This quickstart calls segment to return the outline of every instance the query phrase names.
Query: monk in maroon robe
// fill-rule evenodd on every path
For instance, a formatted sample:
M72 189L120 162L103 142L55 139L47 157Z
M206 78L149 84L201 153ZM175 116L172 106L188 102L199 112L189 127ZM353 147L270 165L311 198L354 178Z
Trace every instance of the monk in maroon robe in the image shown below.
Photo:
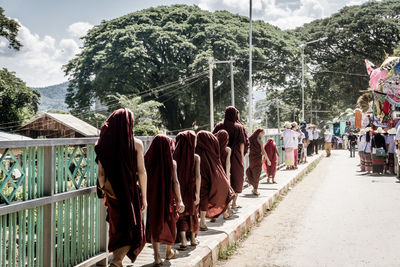
M134 119L133 113L127 109L120 109L112 113L101 128L100 137L95 146L96 160L99 166L99 171L97 183L98 190L97 191L99 197L104 198L107 209L107 220L109 223L109 237L108 250L113 253L113 259L109 266L122 266L122 261L127 254L133 263L145 245L145 235L142 214L145 210L147 205L146 198L146 173L143 156L143 145L141 141L135 138L133 133Z
M266 153L263 148L263 143L262 138L264 137L265 133L263 129L259 128L260 129L255 130L253 134L249 138L250 147L249 160L249 166L246 171L247 181L253 188L252 193L258 196L259 194L257 190L258 188L261 173L262 169L262 162L263 154L267 162L269 162L269 159L265 157Z
M264 146L264 150L267 154L266 158L265 155L263 161L263 166L265 171L267 175L267 183L270 183L271 178L272 179L272 183L275 183L275 177L277 169L277 156L278 158L278 163L280 160L280 156L275 143L273 139L269 138ZM267 159L269 159L269 165L267 160Z
M217 138L219 142L220 148L220 158L221 162L229 181L230 181L230 174L231 162L230 164L231 150L229 146L228 148L229 136L226 130L219 130L215 135Z
M148 208L146 224L146 236L147 242L151 242L153 247L155 260L154 265L163 265L159 252L159 247L160 243L166 244L166 260L174 258L179 254L176 250L172 249L172 245L176 242L176 224L179 217L178 212L182 213L185 207L182 201L179 182L177 178L176 167L176 163L173 159L171 150L172 144L172 140L166 136L162 135L156 135L144 157L148 180L147 194L148 196Z
M244 157L247 151L248 147L248 141L244 125L240 122L239 117L239 112L234 106L228 106L225 111L225 120L217 124L213 131L214 134L221 130L226 130L229 135L229 141L228 146L232 149L231 160L231 175L230 179L231 185L234 190L236 194L232 204L232 208L236 209L241 208L236 202L238 194L242 192L244 179Z
M205 223L205 217L210 218L217 217L225 211L229 203L235 196L234 192L230 185L221 163L219 153L219 145L218 140L211 132L201 131L197 135L197 139L196 154L200 155L201 161L200 167L201 177L200 204L200 214L201 218L200 223L200 230L205 231L208 229Z
M180 249L185 251L187 248L187 235L190 236L191 245L195 247L198 243L196 239L199 229L198 212L198 205L200 201L200 187L201 183L200 166L200 157L195 152L197 135L192 131L186 131L178 134L175 139L175 150L173 154L173 157L177 164L177 173L181 191L183 202L185 206L185 212L181 213L177 223L177 227L180 237L181 244Z

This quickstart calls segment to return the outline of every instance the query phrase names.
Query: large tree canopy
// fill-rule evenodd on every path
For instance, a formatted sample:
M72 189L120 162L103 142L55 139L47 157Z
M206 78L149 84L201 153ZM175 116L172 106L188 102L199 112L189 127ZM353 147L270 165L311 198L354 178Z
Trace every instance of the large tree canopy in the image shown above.
M40 94L39 92L26 86L25 82L15 76L15 74L10 72L6 69L2 69L0 72L0 125L1 123L0 129L5 130L12 130L16 128L25 120L30 118L37 112L39 104Z
M23 45L17 40L17 36L20 25L17 21L8 18L4 15L4 11L5 10L0 7L0 37L3 37L7 39L9 43L9 47L18 50Z
M137 12L109 21L105 21L95 27L83 38L84 44L82 52L64 67L70 78L70 86L66 101L73 112L80 113L88 109L95 98L99 98L105 105L112 106L107 95L116 93L141 96L144 100L155 100L163 104L161 114L169 130L173 130L191 127L194 122L201 127L209 122L209 86L207 74L208 60L211 56L217 60L227 60L232 56L235 60L235 83L236 105L243 111L246 99L248 72L248 18L224 11L210 12L202 10L195 6L176 5L171 7L162 6ZM292 35L262 21L255 21L253 29L254 57L254 82L264 89L293 87L292 79L298 72L298 44ZM230 104L230 81L228 65L218 65L214 70L214 95L218 120L225 106Z
M394 0L370 1L360 6L354 6L346 7L330 17L312 22L291 32L303 42L319 39L327 36L327 40L307 45L305 51L309 68L307 70L308 74L312 77L307 85L306 92L307 102L307 110L316 109L324 110L341 111L349 107L354 107L361 90L367 89L369 79L365 68L364 59L368 59L379 65L385 58L385 53L391 54L398 45L400 40L400 1ZM289 88L286 93L285 103L291 103L294 99L288 96L293 95ZM333 114L325 113L328 119ZM307 113L308 119L311 114Z

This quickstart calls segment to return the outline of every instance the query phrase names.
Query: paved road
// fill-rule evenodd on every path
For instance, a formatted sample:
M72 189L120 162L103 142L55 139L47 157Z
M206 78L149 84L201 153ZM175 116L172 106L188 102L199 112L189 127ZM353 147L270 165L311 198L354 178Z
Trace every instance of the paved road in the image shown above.
M400 185L394 177L364 176L357 172L358 157L350 159L347 151L333 151L332 158L324 158L314 171L293 189L270 215L262 221L258 227L254 228L251 234L234 256L230 260L219 262L219 266L351 266L400 266Z

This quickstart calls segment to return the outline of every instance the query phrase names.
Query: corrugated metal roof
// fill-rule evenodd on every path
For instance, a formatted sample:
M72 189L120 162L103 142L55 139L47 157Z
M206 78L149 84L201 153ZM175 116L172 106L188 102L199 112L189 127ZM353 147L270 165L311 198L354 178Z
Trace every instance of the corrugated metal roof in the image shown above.
M74 116L70 114L47 113L46 113L43 115L46 115L52 118L62 124L78 132L83 135L88 137L92 136L96 136L100 135L98 129Z
M8 141L25 140L31 140L32 138L27 137L20 135L9 133L1 131L0 132L0 141Z

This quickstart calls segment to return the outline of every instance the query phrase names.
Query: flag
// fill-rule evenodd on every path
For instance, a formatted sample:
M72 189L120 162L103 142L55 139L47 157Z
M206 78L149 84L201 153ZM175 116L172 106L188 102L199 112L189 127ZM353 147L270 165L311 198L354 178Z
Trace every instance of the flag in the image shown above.
M374 72L372 71L376 69L376 66L370 61L366 59L365 60L366 68L369 76L370 75L372 74L370 73Z

